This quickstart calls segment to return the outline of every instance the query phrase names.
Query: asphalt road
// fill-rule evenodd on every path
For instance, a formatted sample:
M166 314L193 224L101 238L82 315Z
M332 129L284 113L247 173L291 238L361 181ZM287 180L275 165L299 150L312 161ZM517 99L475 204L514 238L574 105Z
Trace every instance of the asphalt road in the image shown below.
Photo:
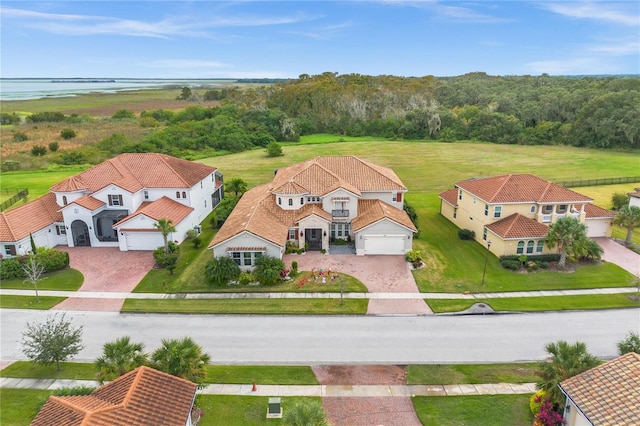
M214 363L268 365L367 364L474 363L538 360L545 358L545 343L561 340L586 342L589 352L602 358L617 356L616 344L630 331L640 332L640 309L611 310L471 316L374 317L370 316L256 316L121 314L93 312L69 312L66 316L84 327L83 339L85 347L74 360L92 361L101 354L103 344L125 335L131 336L134 341L143 342L149 352L158 347L162 339L190 336L210 354ZM0 313L1 335L0 360L24 359L20 341L27 322L42 322L50 312L1 309Z

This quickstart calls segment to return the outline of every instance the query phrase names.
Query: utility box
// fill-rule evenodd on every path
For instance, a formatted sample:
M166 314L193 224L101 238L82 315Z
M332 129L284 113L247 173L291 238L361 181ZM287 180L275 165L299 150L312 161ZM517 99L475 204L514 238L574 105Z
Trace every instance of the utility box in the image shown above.
M269 398L267 413L266 417L269 418L282 418L283 412L281 404L281 398Z

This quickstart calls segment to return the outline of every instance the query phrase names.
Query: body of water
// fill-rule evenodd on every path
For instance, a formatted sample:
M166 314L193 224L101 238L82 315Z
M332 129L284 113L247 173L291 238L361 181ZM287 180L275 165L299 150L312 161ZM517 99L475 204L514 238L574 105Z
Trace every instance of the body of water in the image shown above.
M124 91L167 88L174 87L178 88L185 87L195 88L204 87L218 87L234 81L221 79L213 80L197 79L181 80L159 79L131 79L91 78L83 79L79 78L57 79L0 79L0 101L37 99L45 98L69 97L89 93L112 93Z

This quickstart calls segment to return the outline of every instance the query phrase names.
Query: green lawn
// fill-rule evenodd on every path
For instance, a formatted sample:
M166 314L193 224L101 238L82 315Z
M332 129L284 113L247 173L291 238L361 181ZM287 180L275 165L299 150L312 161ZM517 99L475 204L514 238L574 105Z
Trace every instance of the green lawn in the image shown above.
M340 299L317 298L305 299L279 299L269 298L267 299L157 299L152 300L126 299L120 312L133 313L181 313L204 314L247 314L266 315L270 314L285 315L363 315L367 313L368 299L345 299L341 305Z
M0 423L3 426L28 426L35 417L44 403L53 392L48 390L20 389L0 388Z
M254 382L258 384L267 385L317 385L318 382L311 368L307 366L270 366L224 365L209 365L207 368L207 382L214 383L237 384L250 384Z
M540 378L535 374L538 370L537 363L500 363L498 364L445 364L411 365L407 366L407 383L410 385L439 385L462 384L507 383L528 383L535 382Z
M423 425L436 425L459 426L469 425L478 426L530 426L533 420L529 407L529 401L530 395L498 395L476 396L458 396L431 397L417 396L412 398L415 410Z
M27 309L48 310L65 300L67 298L62 297L40 296L38 303L35 296L27 296L3 295L0 299L0 307L7 309Z
M44 290L71 291L77 291L82 285L84 278L81 272L75 269L69 268L62 270L56 271L42 275L41 279L38 282L38 290ZM34 290L33 285L24 282L24 278L16 278L0 281L0 288L7 289Z
M0 377L30 378L43 379L62 379L85 380L95 380L97 371L93 363L69 362L61 362L61 371L57 371L55 364L47 365L35 364L30 361L16 361L0 371Z
M425 301L435 313L458 312L468 309L475 303L484 303L490 306L496 311L548 311L594 309L627 308L640 307L640 303L633 301L628 297L637 295L637 293L628 293L626 294L615 294L564 296L526 297L504 298L464 300L456 299L430 299Z
M79 173L89 167L88 165L80 166L53 166L46 170L30 170L6 172L2 172L2 188L27 188L29 192L28 200L32 200L48 193L50 187L68 177ZM13 205L16 206L22 205L22 201Z

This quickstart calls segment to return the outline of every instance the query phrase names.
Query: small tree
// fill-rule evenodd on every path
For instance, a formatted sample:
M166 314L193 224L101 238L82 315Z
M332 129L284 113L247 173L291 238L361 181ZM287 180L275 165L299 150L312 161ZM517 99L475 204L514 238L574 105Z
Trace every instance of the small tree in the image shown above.
M144 351L144 345L141 343L133 343L127 335L112 342L105 343L103 347L103 355L95 360L95 364L98 371L97 377L101 384L105 381L109 381L121 376L126 373L133 370L138 367L146 364L148 356Z
M205 272L206 276L211 283L216 286L222 286L226 285L231 281L237 280L239 278L241 271L239 266L230 256L219 256L210 261L205 268Z
M617 343L618 351L619 355L623 355L627 353L634 352L640 355L640 334L633 332L629 332L629 334L621 341Z
M315 401L313 402L299 402L285 412L282 420L282 424L288 426L330 426L326 419L322 404L319 402Z
M271 143L267 144L266 149L267 157L277 157L282 156L284 155L281 145L276 142L269 142Z
M24 274L26 278L23 282L33 285L35 290L36 296L36 303L40 303L37 283L41 279L41 275L45 272L46 268L44 264L43 264L36 258L35 254L31 254L26 262L22 264L22 269Z
M63 128L60 134L62 138L66 140L71 139L76 137L76 133L73 129L69 128Z
M179 100L189 100L192 96L193 95L192 90L188 87L184 86L186 87L183 87L180 94L177 98Z
M83 349L82 338L83 327L74 327L71 320L66 320L66 315L64 312L59 318L57 314L47 316L46 320L43 324L31 323L27 323L27 330L23 332L22 339L23 352L27 358L35 362L47 365L56 363L57 371L60 371L60 363L76 355Z
M114 119L133 119L136 117L135 116L134 112L126 109L120 109L113 114L111 118Z
M165 253L169 253L168 237L169 233L177 231L173 225L171 220L162 218L163 219L159 219L157 223L154 223L154 228L159 229L162 235L164 244L164 249Z
M48 149L44 146L40 145L34 145L31 149L31 154L34 156L43 156L46 154L47 150Z
M234 193L236 199L238 198L238 194L242 194L247 191L247 183L243 179L237 178L232 178L229 182L225 184L226 191Z
M625 245L630 246L634 228L640 227L640 207L636 206L623 206L619 211L617 215L614 220L614 223L619 226L627 229L627 234L625 240Z
M59 147L59 143L57 142L50 142L48 145L49 151L54 152L58 151Z
M574 246L578 246L580 242L588 239L586 232L586 226L577 219L570 217L565 217L559 219L551 225L549 230L544 240L546 245L550 248L558 247L560 254L560 259L557 266L564 268L566 261L567 254L574 254Z
M618 192L613 194L611 199L612 207L613 210L619 210L628 205L629 203L629 197L627 194Z
M181 339L162 340L162 344L151 356L153 367L166 373L189 380L201 386L204 382L206 378L206 367L210 360L210 356L203 351L202 347L197 344L189 337Z
M263 255L257 259L253 273L257 280L263 285L272 285L276 284L281 275L281 273L285 268L284 262L280 259L271 256Z
M22 132L15 132L13 135L13 141L16 142L20 142L28 140L28 135Z

